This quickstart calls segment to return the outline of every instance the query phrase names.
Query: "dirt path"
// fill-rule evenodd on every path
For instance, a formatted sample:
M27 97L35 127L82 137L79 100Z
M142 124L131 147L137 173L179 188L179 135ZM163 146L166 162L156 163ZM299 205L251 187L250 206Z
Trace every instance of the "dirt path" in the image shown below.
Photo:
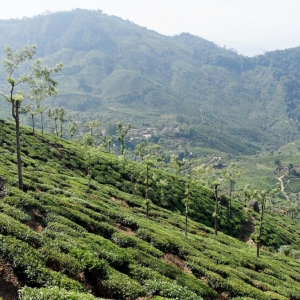
M284 188L283 178L287 175L285 174L281 176L276 179L279 180L280 184L280 187L281 191L285 197L287 201L289 201L289 197L288 196L285 192L285 186Z
M11 266L7 263L4 260L0 259L0 298L1 296L3 300L15 300L19 299L18 294L18 289L21 287L19 282Z
M221 159L221 157L213 157L211 160L206 163L206 164L210 164L211 162L215 160L220 161Z

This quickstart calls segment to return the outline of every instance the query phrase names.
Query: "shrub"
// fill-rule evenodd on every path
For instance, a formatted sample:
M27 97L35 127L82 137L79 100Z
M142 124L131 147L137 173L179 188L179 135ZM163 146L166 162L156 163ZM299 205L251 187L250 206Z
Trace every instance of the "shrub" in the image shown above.
M80 291L84 290L79 282L68 277L64 274L62 274L46 268L40 268L38 269L37 270L38 278L40 285L47 287L55 286L69 290Z
M112 234L116 231L114 227L111 225L103 222L99 222L80 212L80 211L64 207L63 208L56 206L47 206L47 211L50 212L59 214L83 227L88 231L97 234L101 235L107 238L111 238Z
M200 300L203 298L199 296L198 296L193 292L188 289L187 287L183 287L170 280L166 281L164 281L153 279L155 280L147 280L145 283L144 288L146 291L148 295L158 295L178 300Z
M127 250L133 257L136 261L137 262L144 266L148 267L153 270L159 272L165 276L172 279L176 279L176 278L182 271L176 267L173 266L159 259L152 256L141 251L136 249L128 248Z
M111 268L110 268L108 276L108 279L103 281L103 288L107 297L108 296L118 299L136 299L137 297L144 296L146 295L144 288L138 283L126 275L115 270Z
M39 288L33 288L25 287L20 290L19 291L19 299L22 300L97 300L95 299L101 300L100 298L96 298L90 294L82 293L74 291L67 291L67 290L56 287L43 288L37 289Z
M177 276L176 281L181 286L189 288L190 290L194 292L198 295L212 299L216 298L219 295L201 280L198 279L192 276L185 273L182 273Z
M290 299L286 297L278 294L274 292L270 291L268 291L264 293L269 297L270 300L287 300Z
M226 281L228 285L229 288L228 292L233 296L248 296L258 300L266 300L270 299L265 293L242 281L238 279L233 277L229 277Z
M20 274L26 279L30 281L37 281L39 277L38 269L45 266L45 260L42 254L36 252L34 248L30 246L26 243L9 236L7 237L0 235L1 239L0 240L0 255L7 259L11 264L14 269L17 269Z
M98 253L99 257L104 259L108 261L108 263L112 265L114 268L121 269L127 268L128 266L132 261L132 257L129 252L117 246L110 241L102 237L91 234L88 234L85 239L83 239L85 243L89 246L89 249L91 249L97 253Z
M26 193L16 188L11 187L10 191L10 195L4 198L2 201L7 204L18 208L29 209L35 209L41 211L39 212L44 212L45 210L43 205L32 197L29 193Z
M80 263L84 269L87 276L93 280L100 278L104 279L106 276L108 268L108 265L106 261L101 259L99 260L97 253L92 252L87 250L83 251L85 250L76 249L75 248L71 250L70 254L77 258Z
M73 257L67 254L59 252L58 250L51 245L47 245L38 250L43 254L46 260L46 265L52 269L56 271L59 271L68 275L69 276L75 276L80 272L82 272L85 266L80 261Z
M157 257L162 257L163 253L150 244L136 237L125 234L118 232L113 234L112 241L117 245L124 248L133 247L143 251L148 252L147 253Z
M150 268L145 267L135 264L130 264L129 269L129 273L128 273L132 278L136 280L141 284L143 285L146 279L152 279L165 280L166 278L158 272L150 269Z
M179 254L179 246L174 243L174 236L173 238L167 234L164 234L151 231L147 229L140 228L137 232L137 236L143 240L147 242L152 244L155 248L157 248L162 251L162 252L167 253Z
M38 247L42 246L42 236L38 234L32 230L27 226L17 221L11 217L3 213L0 213L0 233L6 235L10 235L15 237L28 243L33 246Z
M24 212L24 210L14 207L4 203L0 203L0 212L2 212L16 220L17 220L20 222L25 223L29 221L31 219L29 215Z

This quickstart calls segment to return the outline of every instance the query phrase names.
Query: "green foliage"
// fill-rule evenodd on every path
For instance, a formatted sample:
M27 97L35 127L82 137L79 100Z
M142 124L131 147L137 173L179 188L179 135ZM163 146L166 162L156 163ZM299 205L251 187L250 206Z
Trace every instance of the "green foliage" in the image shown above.
M145 296L145 291L143 287L126 275L119 272L115 270L111 269L109 272L108 279L103 282L103 288L106 289L108 294L117 298L118 299L125 299L123 298L131 299L135 299L140 296Z
M64 289L61 289L57 287L43 288L37 289L39 288L35 288L23 287L19 292L19 296L20 300L93 300L97 299L101 300L100 298L96 298L89 294L77 292L75 291L68 291Z
M130 247L138 249L156 257L161 257L163 256L163 252L157 249L152 245L136 237L125 234L119 232L115 233L114 233L112 237L112 241L116 244L121 247L126 248Z
M238 279L233 277L229 277L227 280L228 286L229 286L229 290L231 290L231 295L240 296L247 296L251 297L255 299L271 299L265 293L257 289L242 281Z
M256 219L260 216L251 210L243 211L243 205L233 198L232 205L232 218L228 219L226 207L220 201L220 230L218 236L213 235L212 214L214 210L213 190L191 181L189 186L190 206L189 235L184 237L184 206L181 201L185 195L185 187L176 175L150 168L152 205L149 218L145 218L143 203L145 187L143 169L138 163L121 160L110 154L99 152L92 162L93 170L90 193L86 193L87 184L85 168L79 168L84 160L79 144L64 141L52 135L31 135L30 129L22 128L22 141L30 156L25 159L24 178L26 190L20 191L16 186L15 159L10 152L13 146L13 129L10 123L1 121L0 134L5 134L6 145L0 149L0 176L6 177L10 193L0 200L0 258L10 265L24 288L19 292L22 297L57 297L53 299L88 299L92 296L117 299L145 297L160 299L216 299L222 294L231 298L266 299L300 299L300 268L298 263L299 233L296 221L268 211L265 215L263 237L264 246L261 250L261 257L256 259L254 248L223 232L238 233L242 224L248 221L248 212ZM162 208L160 179L169 182L164 186L168 209ZM142 193L133 194L131 176L132 170ZM278 252L269 247L276 245L290 245L281 248ZM28 227L33 224L39 225L39 233ZM76 159L76 167L68 162ZM46 155L47 160L39 155L40 151ZM65 165L61 167L62 157Z
M36 248L41 246L43 242L42 237L33 231L27 226L17 221L13 218L3 213L0 213L0 234L11 236L13 236L31 245Z
M163 281L157 280L153 279L155 280L147 280L144 287L148 294L157 295L174 299L181 300L199 300L203 299L203 298L190 291L187 287L183 287L170 280L168 281Z

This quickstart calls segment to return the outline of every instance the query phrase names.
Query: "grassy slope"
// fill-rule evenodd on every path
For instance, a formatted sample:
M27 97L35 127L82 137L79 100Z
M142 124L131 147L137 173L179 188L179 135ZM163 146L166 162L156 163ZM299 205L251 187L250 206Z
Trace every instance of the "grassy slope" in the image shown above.
M184 196L184 188L175 176L154 170L157 178L164 178L169 181L166 202L161 203L157 186L152 182L150 197L153 202L149 219L145 219L143 173L140 165L120 160L114 155L101 153L94 163L91 193L86 193L87 183L82 155L77 144L58 139L49 135L32 136L29 129L22 128L22 150L23 154L25 193L16 188L16 169L14 149L13 125L0 121L0 174L8 179L9 195L0 200L0 256L11 265L21 286L26 285L30 288L22 289L21 299L29 299L33 294L33 299L55 299L55 295L69 299L93 299L93 295L98 297L118 299L134 299L148 295L162 296L168 299L217 299L219 294L231 299L243 296L247 299L300 299L300 264L288 258L277 255L263 247L261 258L257 259L253 247L221 232L215 237L212 228L213 199L211 191L196 186L192 188L191 217L202 222L190 221L188 238L183 237L184 218L182 214L183 206L180 201ZM274 214L266 217L266 228L270 240L264 239L271 245L294 243L299 247L299 226ZM239 203L234 203L232 220L226 220L226 209L221 207L221 231L237 234L241 224L248 219ZM130 181L130 173L136 177L136 196L132 193L134 189ZM39 288L39 298L34 288ZM26 226L28 222L35 231Z

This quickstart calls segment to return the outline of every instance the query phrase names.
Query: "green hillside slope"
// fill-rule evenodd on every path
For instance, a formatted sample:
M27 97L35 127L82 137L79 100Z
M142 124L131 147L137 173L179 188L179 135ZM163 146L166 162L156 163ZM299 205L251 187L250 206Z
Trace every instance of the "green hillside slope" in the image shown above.
M216 237L212 228L214 207L213 192L200 186L193 185L188 236L184 238L184 208L181 201L185 197L182 182L175 175L153 169L150 173L159 178L168 180L166 200L163 204L158 187L153 179L149 196L152 201L149 218L145 217L144 193L145 189L143 169L140 164L120 159L114 155L100 152L93 162L91 190L87 192L86 164L78 143L65 141L46 134L33 136L28 128L22 128L21 136L24 171L24 192L17 189L16 162L14 151L14 132L12 123L0 121L0 180L6 182L6 187L0 194L0 282L5 284L5 289L0 288L0 296L4 299L17 299L17 289L21 299L91 299L97 298L111 299L179 299L300 299L300 264L287 256L277 254L276 249L282 245L291 244L294 249L299 249L299 224L276 214L266 216L263 246L260 259L256 257L254 244L246 243L224 233L247 238L251 234L255 241L256 229L248 231L247 223L255 222L256 215L251 209L247 212L239 202L233 202L232 219L227 217L227 208L220 205L220 232ZM137 186L132 186L131 173L135 173ZM4 293L10 289L10 295Z
M62 106L68 109L78 122L99 118L104 129L119 121L130 123L135 127L155 127L157 136L174 149L174 138L183 147L195 148L194 154L204 149L211 149L234 154L253 154L267 145L273 149L299 137L299 82L299 48L272 52L252 58L241 56L233 51L222 48L213 43L186 33L171 37L165 36L116 17L106 15L98 11L89 11L77 9L70 12L61 12L43 15L21 20L0 20L0 59L4 59L4 46L10 44L16 50L27 44L37 44L38 54L46 64L52 65L60 61L64 62L64 69L58 77L60 94L46 103L54 106ZM9 116L9 107L1 101L1 117ZM5 89L5 75L0 68L0 90ZM168 134L162 129L172 127L179 128L175 133Z

